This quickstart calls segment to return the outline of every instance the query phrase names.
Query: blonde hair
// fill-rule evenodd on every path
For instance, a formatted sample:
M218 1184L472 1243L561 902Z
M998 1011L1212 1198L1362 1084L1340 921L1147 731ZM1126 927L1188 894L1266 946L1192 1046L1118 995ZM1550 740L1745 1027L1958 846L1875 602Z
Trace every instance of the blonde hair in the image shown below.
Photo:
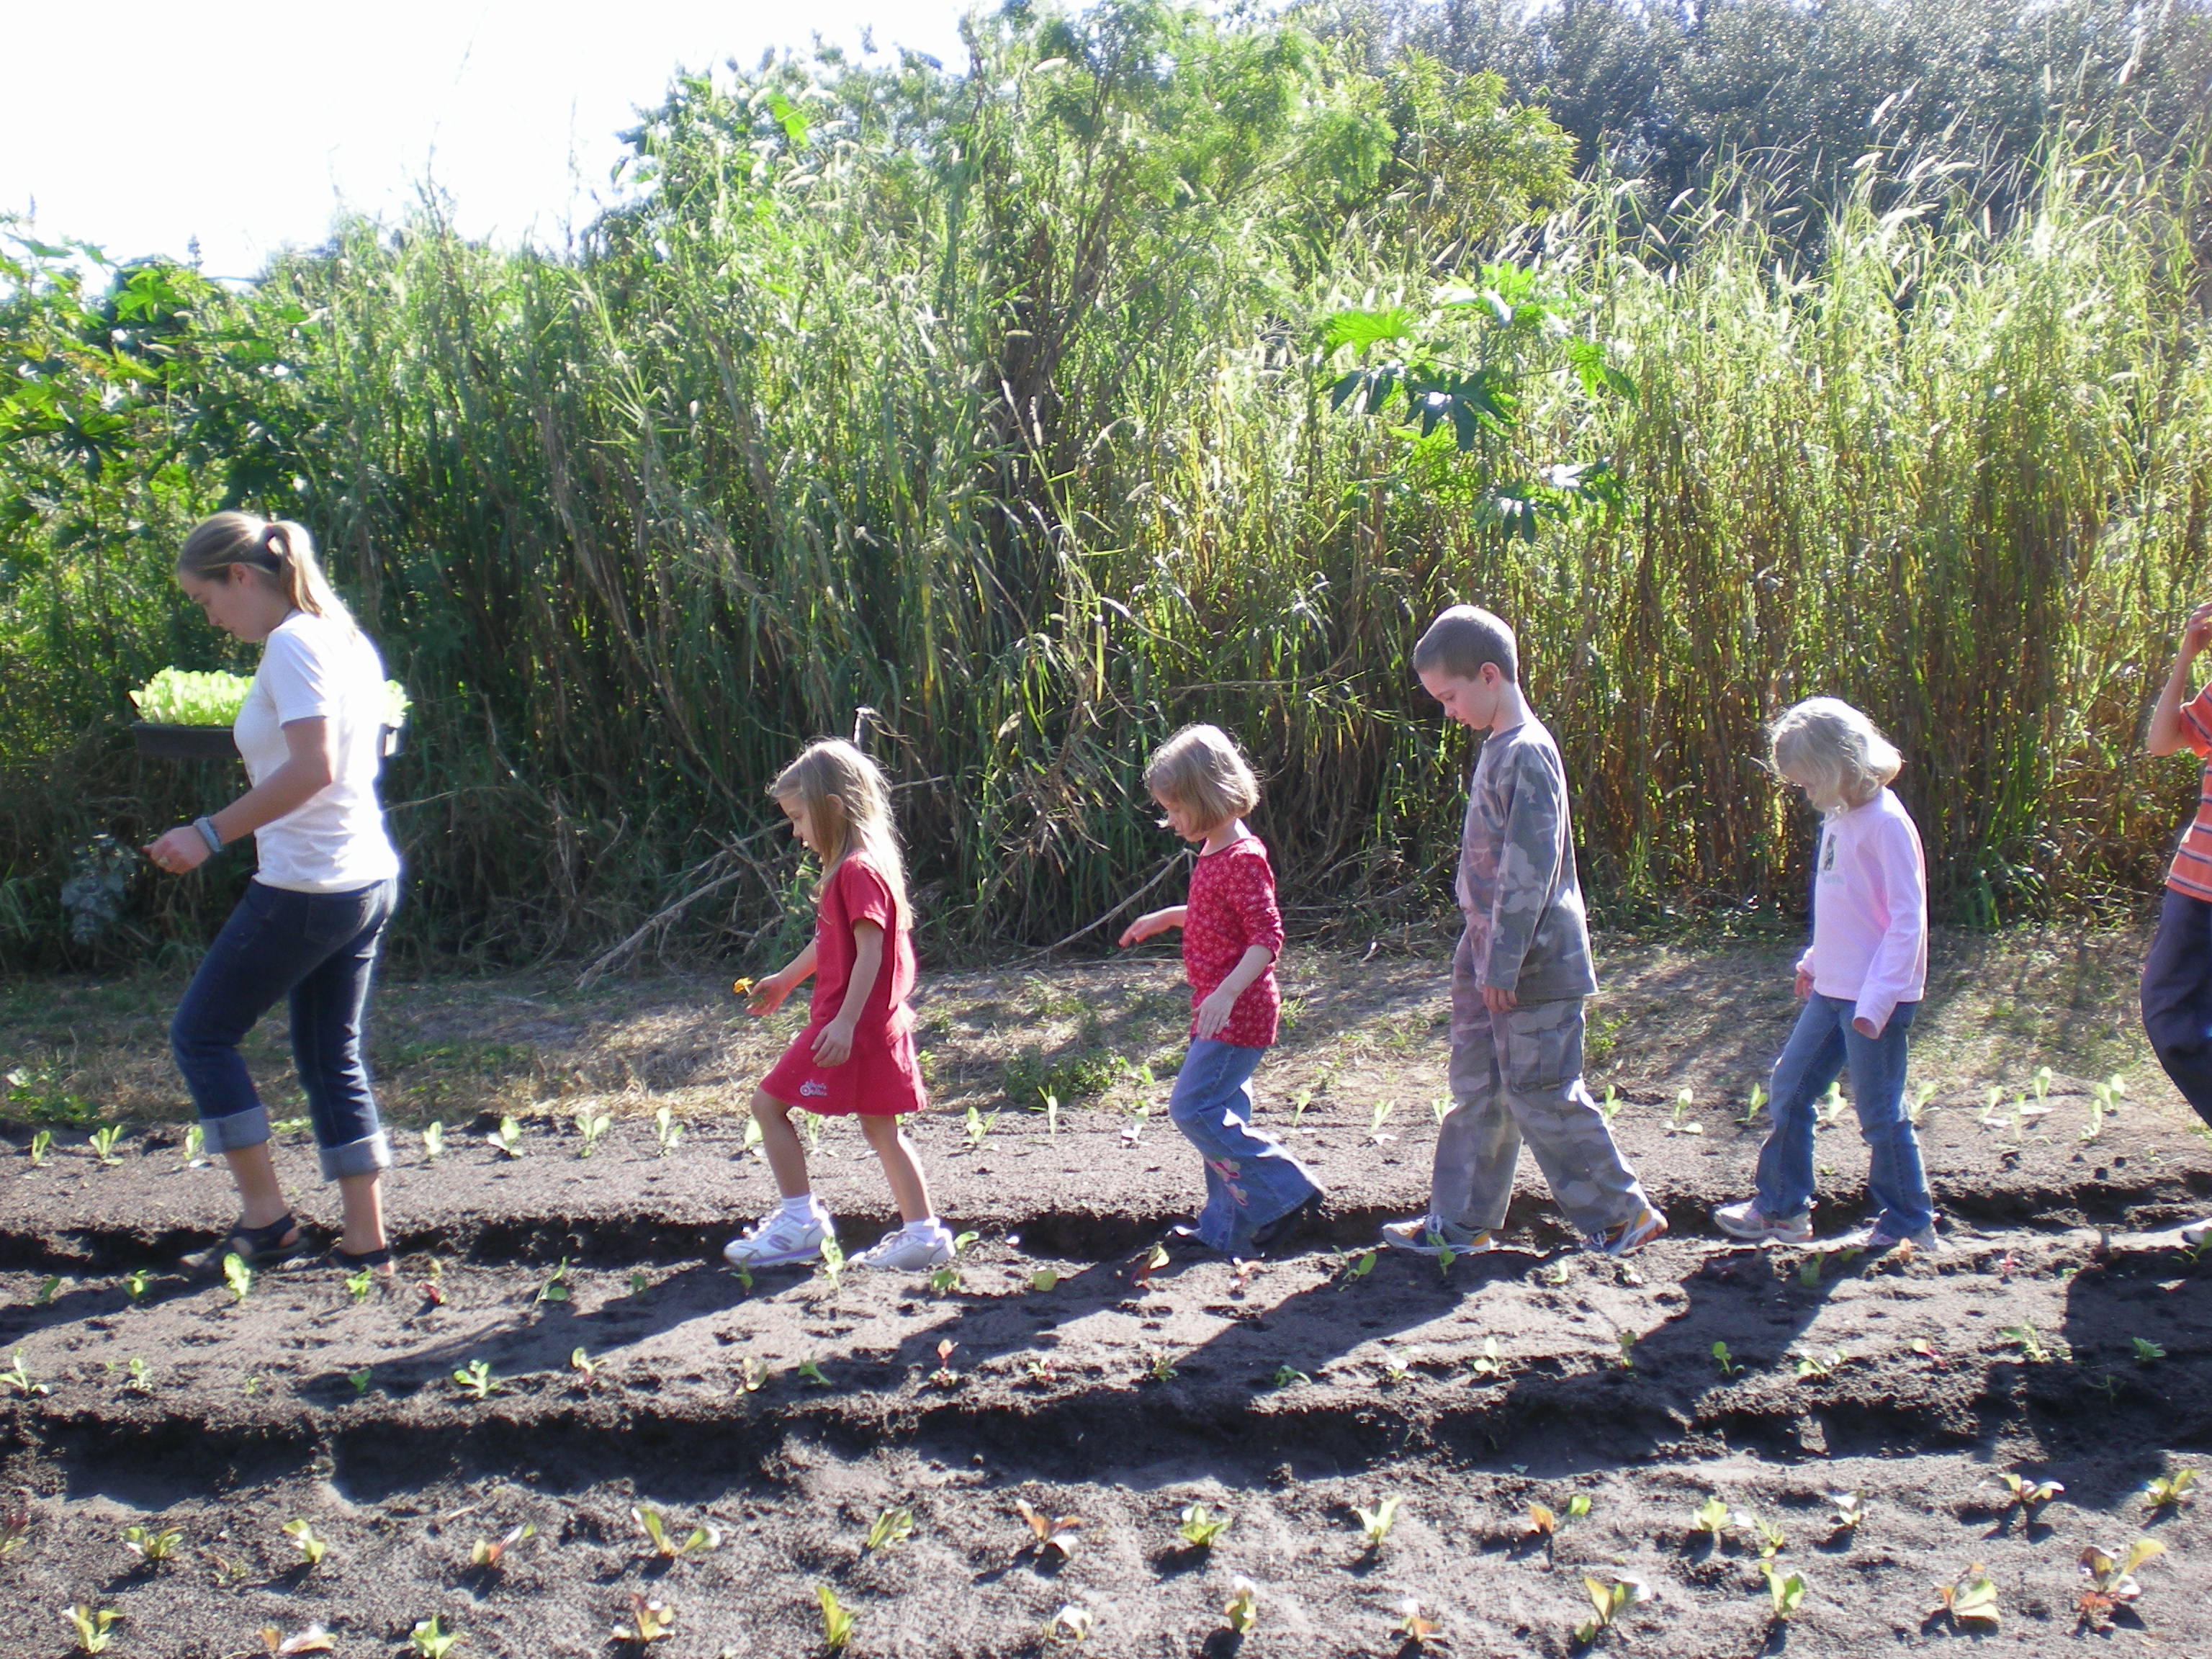
M795 801L803 806L823 844L823 879L856 850L865 854L890 886L901 920L909 917L903 860L896 838L888 781L875 763L851 743L832 738L811 744L773 780L768 793L778 801Z
M1261 800L1258 781L1235 740L1216 726L1196 723L1176 732L1152 756L1142 777L1145 787L1157 799L1188 809L1204 817L1203 828L1212 829L1249 814Z
M353 625L351 614L325 575L317 557L312 534L303 526L292 521L267 520L245 512L224 511L201 520L186 537L176 565L178 574L212 580L232 565L242 565L272 577L289 604L299 611Z
M1803 787L1815 807L1831 815L1865 804L1893 780L1901 769L1901 755L1863 712L1838 698L1816 696L1794 705L1774 720L1767 731L1770 764L1778 774Z

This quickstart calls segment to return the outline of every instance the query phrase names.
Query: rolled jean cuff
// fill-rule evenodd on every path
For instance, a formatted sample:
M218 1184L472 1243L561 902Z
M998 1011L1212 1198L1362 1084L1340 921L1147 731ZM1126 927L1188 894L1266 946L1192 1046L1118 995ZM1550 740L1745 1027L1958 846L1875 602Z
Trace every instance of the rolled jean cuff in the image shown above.
M270 1139L270 1120L264 1105L257 1103L248 1109L218 1117L204 1117L200 1120L205 1151L211 1155L241 1150L264 1143Z
M319 1148L321 1177L326 1181L376 1173L392 1166L393 1161L387 1134L380 1129L368 1137L333 1146Z

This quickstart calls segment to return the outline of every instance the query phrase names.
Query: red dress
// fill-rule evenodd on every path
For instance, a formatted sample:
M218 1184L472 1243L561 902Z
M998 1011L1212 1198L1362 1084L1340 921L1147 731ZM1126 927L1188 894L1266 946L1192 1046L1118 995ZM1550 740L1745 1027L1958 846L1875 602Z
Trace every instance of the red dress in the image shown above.
M809 1024L758 1085L770 1097L823 1115L896 1115L921 1110L927 1104L907 1003L916 976L910 932L901 919L890 884L864 855L857 851L843 858L824 883L817 902L817 960ZM841 1012L857 953L854 926L861 921L873 922L884 931L883 963L860 1012L849 1058L836 1066L821 1066L812 1054L816 1038Z
M1190 878L1182 947L1194 1008L1229 977L1250 945L1258 945L1279 958L1285 942L1271 864L1263 841L1250 835L1197 859ZM1275 1042L1281 997L1272 964L1237 997L1228 1021L1212 1040L1235 1046L1264 1048ZM1195 1012L1191 1033L1196 1036Z

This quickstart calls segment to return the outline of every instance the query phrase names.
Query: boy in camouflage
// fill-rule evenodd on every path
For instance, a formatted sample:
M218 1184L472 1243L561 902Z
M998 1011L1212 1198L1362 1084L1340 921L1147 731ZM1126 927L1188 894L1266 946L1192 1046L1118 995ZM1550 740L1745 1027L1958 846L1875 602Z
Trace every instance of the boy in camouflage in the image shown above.
M1455 1102L1438 1127L1428 1214L1382 1227L1386 1243L1431 1255L1486 1251L1504 1219L1521 1146L1526 1139L1571 1223L1592 1250L1620 1256L1664 1234L1667 1225L1620 1154L1605 1119L1582 1082L1585 1000L1596 989L1572 842L1563 763L1553 738L1528 707L1518 684L1516 641L1508 625L1487 611L1463 605L1443 611L1415 646L1413 667L1448 717L1486 734L1469 789L1456 888L1466 925L1454 957L1449 1084Z

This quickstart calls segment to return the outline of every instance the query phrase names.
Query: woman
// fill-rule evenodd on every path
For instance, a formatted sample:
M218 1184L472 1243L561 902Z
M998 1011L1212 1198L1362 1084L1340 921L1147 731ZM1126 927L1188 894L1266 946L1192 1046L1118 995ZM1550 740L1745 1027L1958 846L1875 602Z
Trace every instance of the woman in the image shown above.
M225 808L165 834L143 850L155 865L174 874L191 871L232 842L255 836L258 871L197 972L172 1022L172 1049L199 1113L208 1150L225 1156L240 1194L242 1214L208 1260L216 1265L233 1252L256 1267L286 1259L301 1242L269 1152L269 1119L237 1048L242 1038L280 998L289 998L295 1065L310 1105L324 1177L340 1185L344 1230L330 1258L343 1270L392 1272L382 1219L379 1180L392 1159L362 1055L362 1031L377 948L397 902L399 863L376 796L385 692L381 661L321 573L308 532L299 525L229 511L203 520L185 539L175 574L215 627L263 647L263 656L233 730L252 787Z

